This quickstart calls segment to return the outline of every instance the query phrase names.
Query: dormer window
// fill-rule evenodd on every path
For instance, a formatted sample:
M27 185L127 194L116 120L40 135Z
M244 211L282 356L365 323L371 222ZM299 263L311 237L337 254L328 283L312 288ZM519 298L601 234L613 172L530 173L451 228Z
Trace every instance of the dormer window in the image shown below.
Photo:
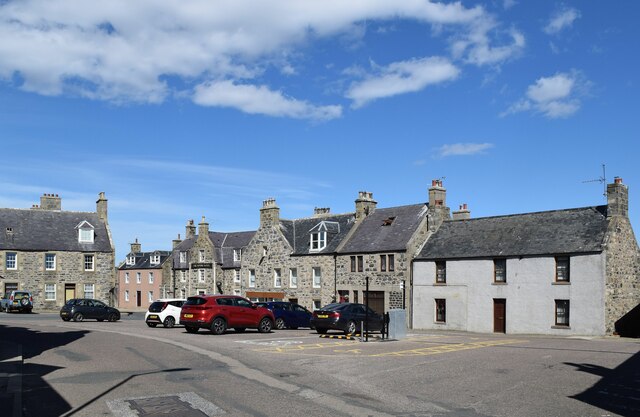
M317 232L311 233L311 242L310 240L311 248L310 246L311 251L319 251L325 248L327 243L326 236L326 231L321 231Z
M160 262L160 255L156 254L154 254L150 256L150 264L154 265L158 265Z
M78 230L78 243L94 243L94 232L95 228L87 221L83 221L76 227Z
M233 252L233 258L234 262L237 262L241 261L241 249L234 249Z
M130 265L135 265L135 255L131 254L126 258L126 264L132 266Z

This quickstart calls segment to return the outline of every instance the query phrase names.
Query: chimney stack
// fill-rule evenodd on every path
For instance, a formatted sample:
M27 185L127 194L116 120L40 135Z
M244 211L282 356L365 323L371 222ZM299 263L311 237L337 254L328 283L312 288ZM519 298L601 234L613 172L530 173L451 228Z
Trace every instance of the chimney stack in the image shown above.
M377 203L373 198L373 193L365 191L360 191L358 197L355 201L356 217L356 222L360 221L366 217L370 214L376 209Z
M100 191L98 200L96 202L96 210L99 217L102 220L106 223L108 222L108 210L107 201L108 201L105 196L105 192L101 192Z
M190 239L195 237L196 233L196 227L194 223L194 220L191 219L187 222L185 234L185 239Z
M40 209L45 210L56 210L61 211L61 198L56 194L43 194L40 198Z
M208 240L209 227L209 223L206 222L205 217L206 216L202 216L201 221L198 225L198 234L200 238L207 238Z
M621 177L614 177L614 184L607 184L607 217L616 216L621 216L628 217L628 186L624 185Z
M141 243L138 242L138 238L136 238L134 243L132 243L130 244L131 248L131 252L135 254L136 253L140 253L141 251Z
M175 249L182 241L180 235L181 234L178 234L177 239L172 240L172 249Z
M470 219L470 212L466 203L463 204L459 206L459 210L452 213L453 215L453 220L463 220Z
M260 210L260 227L277 226L279 223L280 210L274 198L269 198L265 200L264 199L262 208Z
M331 214L330 213L330 208L327 207L323 208L315 207L314 210L314 217L320 217Z

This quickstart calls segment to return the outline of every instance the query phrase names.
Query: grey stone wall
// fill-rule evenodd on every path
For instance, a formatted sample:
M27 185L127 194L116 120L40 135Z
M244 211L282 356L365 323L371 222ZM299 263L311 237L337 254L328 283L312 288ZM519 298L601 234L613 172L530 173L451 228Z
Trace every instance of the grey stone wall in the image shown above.
M613 334L615 322L640 303L640 254L633 230L627 217L617 215L609 218L607 236L605 240L606 260L605 313L605 328L607 334Z
M4 278L1 282L3 293L6 283L18 283L19 289L32 292L34 303L34 310L58 310L65 303L65 284L75 284L75 298L84 298L84 284L94 284L94 298L104 301L112 305L116 304L115 295L111 290L116 287L117 277L115 266L115 256L113 252L63 252L59 251L33 252L7 251L11 252L17 252L18 260L18 270L6 270L6 251L0 254L1 274ZM54 253L56 257L56 269L51 271L45 269L45 253ZM45 300L45 284L56 284L56 300ZM94 271L84 271L84 258L84 254L94 254Z

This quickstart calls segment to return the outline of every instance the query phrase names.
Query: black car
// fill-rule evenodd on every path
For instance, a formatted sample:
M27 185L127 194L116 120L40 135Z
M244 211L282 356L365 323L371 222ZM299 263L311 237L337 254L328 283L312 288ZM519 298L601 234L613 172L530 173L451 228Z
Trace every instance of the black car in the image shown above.
M365 330L372 331L382 331L384 327L384 317L374 311L366 306L362 304L352 303L333 303L313 312L313 315L310 321L311 326L315 327L317 333L324 334L329 330L340 330L347 334L352 334L360 331L361 327L361 323L365 323ZM369 320L365 322L365 318Z
M262 306L267 308L273 312L275 319L275 325L276 329L281 330L286 328L295 329L299 327L310 327L310 319L313 314L305 308L295 303L287 302L281 302L273 301L271 302L261 302L255 303L259 306Z
M99 321L107 320L113 322L114 322L120 319L120 312L115 308L108 306L104 302L92 299L71 299L60 309L60 316L64 322L72 319L78 322L87 319L95 319Z

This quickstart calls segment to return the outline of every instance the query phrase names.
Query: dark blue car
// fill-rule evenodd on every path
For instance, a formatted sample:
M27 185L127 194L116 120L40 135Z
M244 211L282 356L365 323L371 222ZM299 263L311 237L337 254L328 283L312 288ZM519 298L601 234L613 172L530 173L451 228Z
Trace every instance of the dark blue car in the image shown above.
M299 327L310 327L310 319L312 315L310 311L303 307L297 304L288 302L279 302L274 301L270 302L263 302L255 303L259 306L265 307L273 312L275 319L275 328L280 330L285 328L296 329Z

